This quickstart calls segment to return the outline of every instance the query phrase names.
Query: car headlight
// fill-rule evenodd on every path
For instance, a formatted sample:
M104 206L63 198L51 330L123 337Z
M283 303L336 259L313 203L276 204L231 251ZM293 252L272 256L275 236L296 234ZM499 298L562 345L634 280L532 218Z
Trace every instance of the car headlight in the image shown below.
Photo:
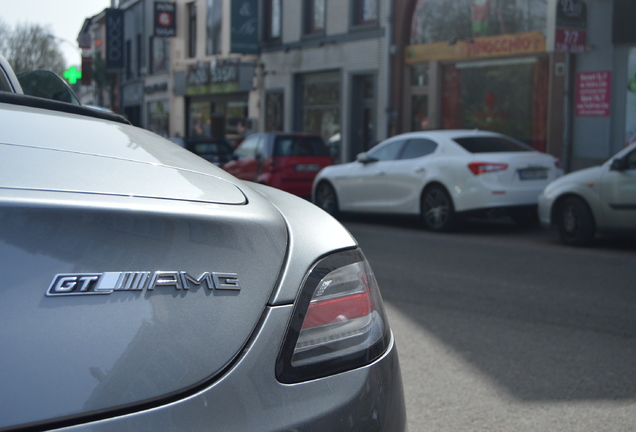
M377 282L366 259L360 249L336 253L324 258L314 265L306 278L293 313L276 366L277 378L284 383L293 383L317 378L341 372L369 364L383 354L389 345L390 333Z

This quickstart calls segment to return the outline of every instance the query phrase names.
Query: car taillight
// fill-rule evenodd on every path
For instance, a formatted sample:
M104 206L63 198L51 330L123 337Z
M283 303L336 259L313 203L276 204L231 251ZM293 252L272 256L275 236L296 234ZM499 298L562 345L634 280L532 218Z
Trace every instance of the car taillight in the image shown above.
M503 163L496 163L476 162L468 163L468 167L473 174L477 175L494 172L506 170L508 167L508 165Z
M556 159L554 163L555 167L556 168L558 169L562 169L563 167L561 162L560 159Z
M390 343L390 333L376 280L370 267L360 250L352 250L331 255L323 259L314 266L307 277L296 305L290 325L277 362L277 377L281 382L292 383L313 379L341 372L368 364L383 354Z

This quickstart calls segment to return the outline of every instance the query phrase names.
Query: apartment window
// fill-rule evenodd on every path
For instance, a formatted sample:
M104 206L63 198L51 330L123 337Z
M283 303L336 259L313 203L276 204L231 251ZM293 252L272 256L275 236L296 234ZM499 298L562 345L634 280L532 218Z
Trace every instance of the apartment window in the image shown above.
M222 15L222 0L207 0L207 5L206 28L207 32L206 43L206 55L221 54Z
M196 39L197 30L196 26L197 10L197 2L192 2L187 5L188 7L188 56L191 58L196 57Z
M132 79L133 74L132 71L132 43L129 39L126 42L126 48L125 52L126 60L125 66L126 70L126 79Z
M264 39L267 41L279 40L281 37L281 0L265 0L264 9Z
M150 69L150 73L154 73L167 72L169 60L168 53L168 39L161 37L149 37L150 54L149 65Z
M137 77L143 76L142 75L143 69L142 48L142 37L139 33L136 38L136 47L137 73Z
M353 17L354 25L368 25L377 23L378 19L378 0L354 0L353 11Z
M305 0L305 33L310 34L323 33L325 29L325 0Z

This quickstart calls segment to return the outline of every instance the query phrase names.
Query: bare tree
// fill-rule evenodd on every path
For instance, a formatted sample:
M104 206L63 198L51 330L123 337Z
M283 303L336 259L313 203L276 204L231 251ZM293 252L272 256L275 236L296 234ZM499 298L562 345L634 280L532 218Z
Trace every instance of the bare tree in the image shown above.
M13 31L0 20L0 50L10 63L16 74L26 71L40 69L47 69L61 75L66 68L66 62L62 53L58 46L58 42L52 34L50 29L37 24L18 24Z
M0 19L0 54L6 56L8 48L7 49L8 45L7 41L11 33L11 31L9 27L5 22Z

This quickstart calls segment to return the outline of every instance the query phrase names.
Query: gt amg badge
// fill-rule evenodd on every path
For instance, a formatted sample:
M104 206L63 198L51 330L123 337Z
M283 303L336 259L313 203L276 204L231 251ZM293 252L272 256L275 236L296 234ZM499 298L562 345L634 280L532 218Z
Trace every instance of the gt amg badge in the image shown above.
M205 272L196 278L183 271L168 271L142 272L116 272L69 274L59 274L55 275L46 293L47 296L90 295L108 295L115 291L151 291L156 288L167 287L188 290L191 285L199 286L204 285L209 289L224 290L241 290L237 273L211 272Z

